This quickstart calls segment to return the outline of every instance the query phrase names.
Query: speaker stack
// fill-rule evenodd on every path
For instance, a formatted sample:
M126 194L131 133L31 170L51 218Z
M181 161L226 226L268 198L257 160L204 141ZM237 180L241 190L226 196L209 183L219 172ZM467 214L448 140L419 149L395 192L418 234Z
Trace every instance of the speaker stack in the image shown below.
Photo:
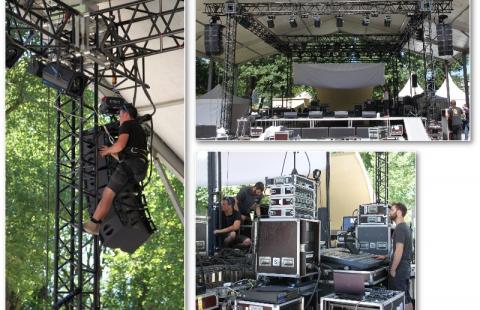
M437 24L436 28L437 32L438 50L439 57L440 56L449 56L453 55L453 42L452 25L450 24L446 24L440 23L442 24Z
M204 35L205 51L208 56L217 56L222 54L224 49L223 50L223 45L222 32L223 26L215 23L205 25L204 30Z

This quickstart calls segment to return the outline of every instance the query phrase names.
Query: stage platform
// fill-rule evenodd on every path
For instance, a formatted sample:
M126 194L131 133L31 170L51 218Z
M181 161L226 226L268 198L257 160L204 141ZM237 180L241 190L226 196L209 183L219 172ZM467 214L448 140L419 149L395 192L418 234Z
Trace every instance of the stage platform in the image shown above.
M414 141L431 141L424 124L427 119L419 117L383 117L367 118L357 117L339 118L328 117L319 119L309 118L266 118L254 120L254 126L258 127L262 127L265 132L266 128L283 126L290 130L322 128L329 130L333 128L353 128L352 135L342 140L359 140L372 141L368 138L359 134L362 129L365 132L368 128L381 127L389 127L397 125L402 125L404 131L403 136L391 137L381 140ZM309 137L305 138L301 136L301 140L337 140L339 139L329 135L317 139ZM271 140L271 138L263 134L257 138L252 138L252 140ZM296 140L296 134L291 138Z

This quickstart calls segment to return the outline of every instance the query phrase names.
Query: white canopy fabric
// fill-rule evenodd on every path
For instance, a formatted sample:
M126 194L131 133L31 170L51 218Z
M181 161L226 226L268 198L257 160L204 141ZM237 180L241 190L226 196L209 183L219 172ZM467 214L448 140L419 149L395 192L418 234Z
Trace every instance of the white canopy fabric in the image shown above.
M356 63L339 63L331 64L293 63L294 84L307 85L319 88L348 89L353 89L369 87L385 84L385 63L372 64Z
M145 58L145 81L149 88L149 93L157 112L153 115L153 129L155 133L182 162L184 158L184 49L172 51L151 56ZM135 104L140 115L152 113L153 108L143 91L139 88ZM173 0L148 1L146 4L152 11L159 12L161 4L163 11L173 10L175 4ZM151 24L150 20L143 23L138 23L130 31L132 38L140 38L149 33ZM172 16L172 28L183 28L184 18L182 12ZM128 101L133 103L134 93L134 88L120 91L120 95ZM164 48L175 46L173 39L165 38L162 43ZM120 10L122 15L121 20L131 19L132 12L125 10ZM100 88L100 98L106 95L112 95L106 89ZM108 8L109 2L99 3L99 9ZM164 27L164 23L160 17L156 22L160 28ZM130 1L124 0L115 1L115 5L121 5ZM132 62L126 62L127 69L132 66ZM134 85L125 83L122 87ZM178 36L184 36L180 32Z
M205 94L197 97L196 102L196 125L217 125L220 118L221 112L221 108L223 97L223 89L221 85L218 85ZM247 114L249 109L250 101L251 100L235 96L234 95L233 104L232 119L235 120Z
M461 107L466 103L466 99L465 94L455 83L452 78L450 74L448 76L448 81L450 93L450 100L455 100L457 104L456 107ZM444 98L448 98L447 91L447 80L445 80L441 86L436 92L436 96Z
M246 185L255 183L259 181L264 181L266 177L274 177L282 175L282 168L284 160L283 175L289 175L294 167L293 160L293 152L222 152L221 160L222 186ZM326 152L299 152L296 156L296 168L299 174L306 175L310 172L310 177L313 170L318 169L324 171L326 167ZM208 186L208 179L207 152L202 152L197 154L197 165L196 170L197 186Z
M412 82L412 77L410 77L405 85L399 93L399 97L401 98L409 96L411 97L422 94L424 91L422 87L418 84L417 83L417 87L413 87Z
M377 17L370 17L370 25L367 27L362 26L361 23L363 16L359 15L352 15L344 16L344 27L340 28L336 27L336 16L321 16L321 27L315 28L313 24L313 17L303 18L297 18L298 27L294 28L290 27L289 22L289 16L276 16L274 22L276 27L268 29L277 35L326 35L338 33L357 34L399 34L403 32L410 18L403 15L391 15L392 22L390 27L384 27L384 21L385 15L382 14ZM454 11L448 15L447 23L451 23L453 28L453 44L455 56L462 52L469 52L470 36L470 23L469 19L470 7L469 0L453 0ZM242 63L256 59L276 54L279 52L252 33L241 26L238 25L236 39L236 63ZM204 3L208 3L215 2L224 3L226 0L201 0L196 2L196 43L197 55L205 55L204 34L204 25L209 23L209 17L204 13L205 9ZM422 51L423 43L412 38L409 45L405 44L405 48L409 47L413 51ZM257 17L257 20L266 25L267 16ZM435 41L433 51L435 56L438 56L438 49ZM240 0L241 3L250 2L259 2L256 0ZM434 26L432 37L436 38L436 30ZM220 23L225 25L225 18L221 17ZM273 0L270 2L280 2L277 0ZM447 59L452 57L448 55ZM219 58L223 58L222 54Z

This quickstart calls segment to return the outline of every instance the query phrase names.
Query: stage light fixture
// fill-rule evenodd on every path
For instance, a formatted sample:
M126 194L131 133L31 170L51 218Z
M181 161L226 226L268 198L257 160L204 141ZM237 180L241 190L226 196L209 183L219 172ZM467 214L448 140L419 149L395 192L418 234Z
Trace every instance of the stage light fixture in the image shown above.
M274 28L275 24L274 26L274 16L267 16L267 24L268 28Z
M369 16L365 16L362 21L362 25L365 26L369 26L370 22L370 18Z
M384 26L387 27L391 27L391 24L392 20L391 16L387 15L388 16L385 16L384 22Z
M441 14L443 15L439 15L439 24L443 24L444 22L448 17L448 15L447 15Z
M289 23L292 28L296 28L298 25L294 16L290 16L289 21Z
M337 16L336 19L336 26L339 28L343 27L344 23L344 20L342 16Z
M321 21L320 16L314 16L314 27L316 28L320 28L321 24Z
M42 74L43 83L49 87L51 87L59 91L64 92L68 95L74 97L81 97L86 86L88 81L88 78L80 72L77 72L67 67L62 64L53 62L55 63L50 63L44 66Z

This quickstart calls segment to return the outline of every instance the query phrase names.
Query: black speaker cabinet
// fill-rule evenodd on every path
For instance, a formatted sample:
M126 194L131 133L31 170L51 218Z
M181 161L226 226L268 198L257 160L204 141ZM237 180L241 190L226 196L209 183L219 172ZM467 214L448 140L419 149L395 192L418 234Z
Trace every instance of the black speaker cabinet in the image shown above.
M292 218L286 218L284 219L261 219L255 222L255 229L256 251L255 264L257 276L267 276L281 278L300 278L318 273L317 267L320 261L320 222L317 220L312 220Z
M357 127L356 130L356 136L360 138L367 139L369 138L369 127Z
M418 87L418 75L416 74L412 74L412 87L414 88Z
M296 119L298 116L297 112L284 112L283 118L284 117L286 119Z
M376 118L376 112L374 111L362 111L362 117L365 118Z
M328 138L328 127L317 127L315 128L303 128L302 131L302 139L324 139Z
M205 138L203 139L211 138L215 138L217 135L217 130L215 125L197 125L196 128L196 138L198 139L200 139Z
M348 118L348 111L336 111L334 112L335 118Z
M441 23L443 24L437 24L436 28L437 32L438 50L439 57L440 56L449 56L453 55L453 42L452 25L450 24L445 24Z
M390 225L358 225L356 229L357 246L361 251L373 254L380 255L389 255L390 250L392 246L391 241L391 229Z
M329 138L336 139L343 139L353 137L355 136L355 128L353 127L330 127L329 130Z
M219 55L223 53L223 45L222 32L223 26L219 24L208 24L204 26L204 37L205 51L208 56L215 56Z
M362 117L363 106L361 105L354 105L354 116L357 117Z
M147 241L150 236L156 229L151 220L147 209L145 208L146 204L143 196L129 192L119 194L116 199L107 216L103 221L100 227L100 237L104 245L111 248L118 248L127 253L133 253L143 244Z
M316 119L323 118L323 112L321 111L310 111L309 114L309 118L314 118Z
M87 84L88 78L82 74L71 69L61 64L57 63L48 63L43 69L42 76L44 84L55 89L59 91L64 91L68 96L78 97L82 95L85 88Z

